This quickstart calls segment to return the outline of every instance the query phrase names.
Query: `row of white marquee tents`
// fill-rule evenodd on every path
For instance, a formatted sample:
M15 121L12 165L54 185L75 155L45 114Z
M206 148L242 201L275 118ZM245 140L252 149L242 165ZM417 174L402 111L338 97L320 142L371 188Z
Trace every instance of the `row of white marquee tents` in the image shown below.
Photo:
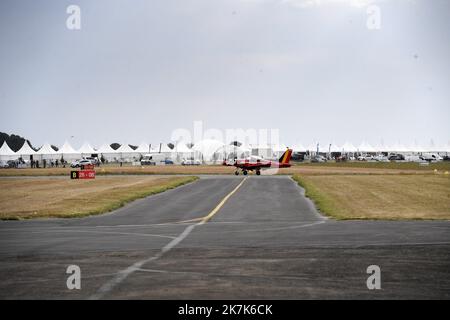
M93 155L103 156L106 160L121 159L127 160L139 158L142 155L150 153L163 153L169 158L175 158L178 160L185 158L192 158L203 159L204 161L217 160L233 153L236 157L243 157L251 154L263 156L268 158L280 156L287 148L285 144L273 145L252 145L236 147L232 145L228 145L216 140L202 140L190 148L185 143L177 143L172 150L167 144L150 145L145 143L140 144L135 150L127 144L122 144L116 151L108 144L104 144L95 150L89 143L85 143L78 149L74 149L67 141L56 151L52 148L50 144L46 143L37 151L33 150L26 141L16 153L12 150L5 141L0 148L0 160L14 160L19 158L28 159L32 156L35 160L46 159L61 159L70 160ZM347 142L343 145L314 143L307 146L296 144L290 147L296 152L331 153L376 153L385 152L408 153L418 153L429 152L446 153L450 152L450 142L446 145L435 145L431 143L427 146L420 146L416 144L406 146L401 144L373 146L365 142L357 146Z
M417 144L405 145L398 143L391 145L386 145L380 144L373 146L366 142L362 142L360 145L356 146L348 142L342 145L330 144L312 144L305 147L299 144L293 146L294 151L299 150L308 150L316 153L318 148L320 153L334 152L349 153L377 153L386 152L409 153L418 153L431 152L446 153L450 152L450 141L445 145L436 145L432 142L427 145L419 145Z
M0 160L12 160L20 158L27 159L32 155L34 159L61 159L61 157L67 160L77 159L94 155L103 156L109 160L114 159L129 158L150 153L173 153L174 151L165 144L158 145L157 147L152 147L148 144L143 143L136 149L131 148L128 144L122 144L116 151L108 144L104 144L96 149L92 147L90 143L84 143L79 149L75 149L66 141L56 152L49 143L45 143L41 148L36 151L32 149L26 141L20 149L16 152L12 150L5 141L0 148ZM192 151L186 146L181 145L177 147L178 152L184 152L189 153Z

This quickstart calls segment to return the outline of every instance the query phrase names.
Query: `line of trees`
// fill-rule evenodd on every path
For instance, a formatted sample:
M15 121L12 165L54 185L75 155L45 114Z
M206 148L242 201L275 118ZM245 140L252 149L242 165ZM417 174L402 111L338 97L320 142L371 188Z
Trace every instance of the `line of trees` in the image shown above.
M32 146L29 140L27 140L24 138L18 135L13 134L9 135L6 133L0 132L0 146L3 145L4 141L6 141L9 147L15 152L17 152L23 145L26 140L30 145L33 150L37 151L37 149Z

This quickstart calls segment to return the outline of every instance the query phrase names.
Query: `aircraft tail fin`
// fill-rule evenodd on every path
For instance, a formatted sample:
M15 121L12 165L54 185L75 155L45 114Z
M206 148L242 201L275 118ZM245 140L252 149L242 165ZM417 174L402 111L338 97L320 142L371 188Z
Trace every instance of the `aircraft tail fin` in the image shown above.
M279 161L280 164L289 164L292 154L293 149L287 149L280 158Z

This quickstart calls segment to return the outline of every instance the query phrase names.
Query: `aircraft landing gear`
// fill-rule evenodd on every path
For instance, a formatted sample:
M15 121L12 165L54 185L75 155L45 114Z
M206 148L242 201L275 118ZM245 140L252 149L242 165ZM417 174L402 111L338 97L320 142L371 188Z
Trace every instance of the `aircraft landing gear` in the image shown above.
M256 170L256 175L260 176L259 175L261 174L260 170Z
M248 173L247 170L243 170L243 174L245 177Z
M239 171L237 169L235 172L235 175L239 175Z

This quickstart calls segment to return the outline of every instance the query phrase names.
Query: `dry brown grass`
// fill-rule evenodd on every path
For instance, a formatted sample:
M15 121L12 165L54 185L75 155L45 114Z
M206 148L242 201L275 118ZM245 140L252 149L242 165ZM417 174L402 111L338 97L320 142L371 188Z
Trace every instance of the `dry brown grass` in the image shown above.
M450 219L450 177L446 175L312 175L308 176L293 176L306 190L306 193L323 213L337 219Z
M97 175L178 175L182 174L186 175L207 174L234 174L234 167L215 165L190 166L172 165L168 165L166 166L125 166L121 167L117 166L104 166L95 168ZM47 168L45 169L42 168L38 169L4 169L0 170L0 176L56 176L65 175L69 176L71 170L75 170L70 168Z
M401 175L420 175L435 174L434 170L428 168L424 169L406 169L392 168L348 167L343 167L323 165L316 165L312 166L308 165L300 165L289 168L279 170L281 174L287 174L294 175L298 174L303 175Z
M160 166L125 166L121 167L113 165L109 165L96 168L97 175L177 175L222 174L234 174L235 168L231 166L213 165L189 166L174 165ZM290 168L279 169L278 174L284 174L288 175L299 174L303 175L346 174L368 174L372 175L383 174L434 174L434 167L416 168L412 167L397 166L394 164L390 167L372 167L332 166L329 164L322 164L306 165L302 164L300 165L295 165ZM0 176L52 176L65 175L69 176L70 171L74 169L66 168L48 168L44 169L0 169ZM438 172L444 172L442 169Z
M0 219L23 219L41 217L79 217L111 211L133 200L170 189L195 180L195 177L122 176L98 177L94 180L71 180L68 175L67 178L6 178L0 179L0 187L2 191L0 195Z

